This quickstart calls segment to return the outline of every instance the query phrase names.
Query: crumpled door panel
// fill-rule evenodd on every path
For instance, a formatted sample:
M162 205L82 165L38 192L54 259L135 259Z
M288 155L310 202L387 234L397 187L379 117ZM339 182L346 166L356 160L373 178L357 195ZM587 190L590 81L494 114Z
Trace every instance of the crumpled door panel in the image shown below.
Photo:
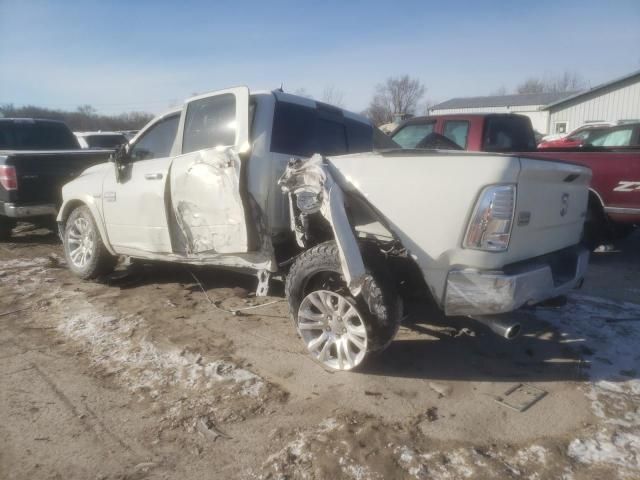
M222 148L218 147L193 152L176 157L172 163L170 175L171 202L178 226L185 238L187 253L194 254L205 252L226 253L240 253L248 251L247 229L245 211L240 192L240 177L241 161L233 147Z

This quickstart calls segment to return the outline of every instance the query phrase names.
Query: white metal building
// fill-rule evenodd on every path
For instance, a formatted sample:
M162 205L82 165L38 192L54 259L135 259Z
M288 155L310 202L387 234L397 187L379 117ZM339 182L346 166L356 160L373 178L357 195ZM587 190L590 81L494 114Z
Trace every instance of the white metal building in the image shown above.
M534 129L543 134L567 133L587 123L600 122L615 122L629 120L640 120L640 70L630 74L581 92L548 93L459 98L454 98L429 108L429 115L476 113L515 113L527 115L531 120Z
M544 109L549 113L549 133L560 133L569 132L587 123L606 122L621 122L633 120L640 120L640 70L633 73L568 97L547 105Z

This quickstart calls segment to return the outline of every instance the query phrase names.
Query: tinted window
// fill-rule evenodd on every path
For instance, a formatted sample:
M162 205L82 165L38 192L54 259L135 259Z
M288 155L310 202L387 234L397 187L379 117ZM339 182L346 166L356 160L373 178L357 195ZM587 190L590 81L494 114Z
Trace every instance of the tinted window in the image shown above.
M532 151L536 149L536 143L530 123L528 119L515 116L502 116L494 117L490 116L486 118L484 131L483 146L483 150L496 152L507 151Z
M236 103L234 94L222 94L193 101L188 105L185 120L182 154L198 150L220 146L231 146L235 144L236 130L235 120L236 116Z
M33 121L32 120L16 121L11 120L9 121L0 121L0 148L20 150L75 149L80 148L76 138L65 124L57 122Z
M435 122L419 124L410 124L406 125L393 135L392 139L403 148L415 148L423 139L434 131Z
M466 150L469 125L467 121L450 120L445 122L443 135L451 140L462 148Z
M87 143L90 148L114 148L120 145L127 143L127 139L124 135L120 134L115 134L113 135L86 135L83 137Z
M131 158L134 160L142 160L168 157L175 139L179 120L179 115L174 115L163 120L153 126L136 142L131 151Z
M372 151L373 147L373 128L368 124L344 117L341 110L330 107L313 108L286 102L277 102L274 117L271 145L271 151L291 155L310 156L316 153L324 155L334 155Z

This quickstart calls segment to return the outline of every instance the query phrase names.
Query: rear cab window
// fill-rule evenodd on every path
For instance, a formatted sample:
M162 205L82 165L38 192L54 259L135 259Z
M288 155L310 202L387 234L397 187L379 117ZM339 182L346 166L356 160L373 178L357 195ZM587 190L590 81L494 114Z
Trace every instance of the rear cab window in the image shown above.
M63 122L26 119L0 121L0 148L18 150L72 150L79 149L80 146L75 136Z
M444 122L443 135L455 143L462 148L466 149L467 145L469 129L469 122L465 120L448 120Z
M427 136L434 132L435 125L435 121L430 121L432 122L417 124L408 124L404 126L393 135L392 139L403 148L414 148Z
M513 115L508 115L504 116L488 116L485 120L483 136L483 151L494 152L523 152L536 150L536 142L532 127L528 119Z
M316 153L323 155L339 155L349 153L369 152L373 150L373 127L367 123L361 122L345 116L342 110L316 101L316 108L278 100L275 107L271 143L271 152L308 157Z

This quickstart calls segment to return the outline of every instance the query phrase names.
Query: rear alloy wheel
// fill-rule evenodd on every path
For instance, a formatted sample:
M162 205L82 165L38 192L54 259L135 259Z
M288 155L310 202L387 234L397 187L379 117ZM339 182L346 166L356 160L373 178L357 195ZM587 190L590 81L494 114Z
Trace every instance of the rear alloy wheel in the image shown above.
M337 245L332 240L312 247L297 258L286 279L285 290L291 316L297 331L304 342L312 358L327 368L334 370L351 370L365 363L372 353L381 351L388 346L397 332L401 316L401 304L383 264L371 269L376 262L366 254L367 273L359 294L355 298L345 283Z
M311 355L318 361L330 368L338 370L346 370L351 369L360 364L364 358L367 350L367 333L363 319L356 307L351 301L338 293L326 290L317 290L308 294L303 300L298 311L297 320L297 328Z
M84 279L91 279L111 272L116 264L116 258L109 253L104 245L90 210L85 206L75 208L67 220L64 233L64 252L70 270L78 276Z

